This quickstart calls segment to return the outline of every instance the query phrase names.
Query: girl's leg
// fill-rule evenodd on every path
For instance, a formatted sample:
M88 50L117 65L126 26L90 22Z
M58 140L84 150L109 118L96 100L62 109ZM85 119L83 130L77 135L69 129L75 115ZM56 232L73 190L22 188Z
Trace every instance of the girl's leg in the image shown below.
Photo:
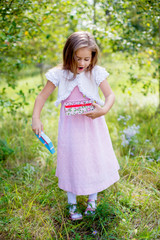
M70 192L67 192L68 200L68 204L77 204L76 197L76 195Z
M96 193L89 195L89 196L87 208L85 211L85 214L88 215L96 213L95 212L96 207L97 193Z
M94 193L94 194L89 195L89 199L90 205L92 205L93 208L96 208L97 194L98 193Z
M69 209L70 216L71 220L78 220L82 219L82 214L77 212L77 204L76 195L70 192L67 192L68 199Z
M77 200L76 199L76 195L70 192L67 192L68 200L68 204L70 205L70 209L72 206L72 211L75 211L76 209Z

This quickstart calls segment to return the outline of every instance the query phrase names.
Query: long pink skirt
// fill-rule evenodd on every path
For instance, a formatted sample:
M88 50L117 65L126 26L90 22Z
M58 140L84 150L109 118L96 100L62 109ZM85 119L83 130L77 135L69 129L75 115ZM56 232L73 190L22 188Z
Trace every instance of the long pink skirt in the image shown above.
M119 180L119 176L118 172L119 166L112 145L110 137L104 116L94 119L94 120L83 115L66 116L64 109L64 103L67 101L88 100L88 98L84 97L82 93L80 92L78 87L75 87L69 97L61 103L61 107L59 123L58 145L57 154L57 164L56 175L59 181L59 187L64 190L71 192L78 195L87 195L102 191Z

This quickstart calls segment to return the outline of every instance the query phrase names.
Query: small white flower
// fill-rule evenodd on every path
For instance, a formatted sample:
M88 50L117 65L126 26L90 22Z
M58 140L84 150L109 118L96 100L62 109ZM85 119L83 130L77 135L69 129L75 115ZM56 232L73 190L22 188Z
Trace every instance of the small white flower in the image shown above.
M92 234L95 236L98 232L95 230L94 230Z
M34 173L35 169L32 165L30 168Z
M158 163L160 160L160 155L157 160Z
M137 234L137 229L134 230L135 234Z
M138 143L138 141L135 137L136 134L139 133L139 128L140 128L139 124L137 127L134 123L132 126L129 126L122 131L121 130L122 136L121 134L122 143L120 143L124 146L129 145L132 140L134 143ZM128 118L128 120L130 116L128 115L129 116Z
M134 136L138 133L139 133L139 130L137 130L141 127L135 125L134 123L133 125L128 127L129 128L124 129L123 131L127 138L130 138Z
M125 120L125 117L121 115L120 115L118 119L117 120L119 121L123 119Z
M150 162L153 162L155 160L152 158L148 158L149 163Z
M151 152L155 152L155 148L154 147L149 151Z
M126 119L127 121L131 119L131 116L129 115L128 114Z
M127 145L129 145L129 140L126 139L124 134L122 135L121 136L122 141L121 145L125 147Z

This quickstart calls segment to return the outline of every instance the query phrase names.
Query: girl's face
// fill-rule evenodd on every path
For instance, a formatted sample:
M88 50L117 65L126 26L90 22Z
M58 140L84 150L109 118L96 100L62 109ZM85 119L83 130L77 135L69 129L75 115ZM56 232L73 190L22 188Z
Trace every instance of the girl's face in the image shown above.
M81 48L77 50L75 54L78 67L77 68L77 73L81 73L81 72L85 71L90 64L92 59L92 54L91 50L86 47L82 48Z

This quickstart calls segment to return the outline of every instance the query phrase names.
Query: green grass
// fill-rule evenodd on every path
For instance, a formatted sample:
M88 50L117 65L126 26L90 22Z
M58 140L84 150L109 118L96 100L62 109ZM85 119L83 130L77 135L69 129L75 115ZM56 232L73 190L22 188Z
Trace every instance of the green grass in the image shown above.
M120 239L145 240L155 240L160 239L159 217L160 181L159 182L160 148L159 144L160 136L160 127L159 129L160 116L155 116L156 108L158 104L157 85L153 82L152 87L155 91L144 97L140 92L140 87L127 85L131 88L132 94L129 92L122 93L118 83L127 84L128 74L132 62L128 63L119 56L113 61L105 60L103 65L108 67L111 74L109 80L112 87L116 95L116 102L111 110L106 116L106 120L112 140L114 149L120 165L120 180L115 184L106 190L98 194L98 206L95 216L91 217L84 217L82 221L76 222L71 222L68 217L67 202L67 198L66 193L58 188L57 179L55 176L56 162L56 153L52 156L38 141L31 129L31 120L32 110L36 93L38 93L36 86L41 84L39 76L28 77L19 82L19 89L23 88L30 104L22 108L18 109L17 114L13 116L3 111L1 118L1 139L5 140L9 149L14 151L7 155L6 159L0 162L0 239L65 239L77 240L81 239L122 240ZM41 117L45 130L53 141L56 149L57 143L59 109L55 108L53 102L56 96L51 96L45 105ZM128 146L122 146L121 134L127 128L134 125L139 126L139 131L131 140ZM86 206L87 196L79 196L78 200L80 211L84 212ZM135 66L138 75L145 78L147 66L140 70ZM6 94L16 96L15 92L8 88ZM30 88L35 88L31 95L27 92ZM125 69L122 74L121 69ZM150 72L154 71L151 67Z

